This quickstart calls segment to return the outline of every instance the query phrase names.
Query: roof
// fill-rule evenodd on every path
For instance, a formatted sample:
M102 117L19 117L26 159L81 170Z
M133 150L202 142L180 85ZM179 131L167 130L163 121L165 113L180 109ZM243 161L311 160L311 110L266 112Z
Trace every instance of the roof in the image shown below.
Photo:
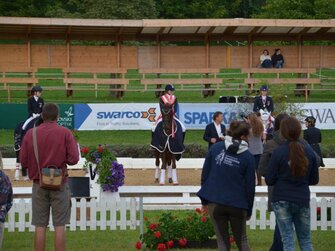
M296 40L301 38L303 40L335 40L335 19L321 20L267 19L243 19L239 18L233 19L159 19L127 20L95 19L76 19L54 18L9 17L0 17L0 39L25 39L29 37L32 39L59 39L82 40L118 40L141 41L154 41L158 38L163 41L182 41L193 40L202 41L207 38L210 40L238 40L242 41L251 40Z

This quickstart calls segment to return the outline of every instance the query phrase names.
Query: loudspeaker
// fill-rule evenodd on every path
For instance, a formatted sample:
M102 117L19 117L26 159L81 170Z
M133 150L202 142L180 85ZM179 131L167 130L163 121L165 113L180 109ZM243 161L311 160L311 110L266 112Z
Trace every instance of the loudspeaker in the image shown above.
M71 195L71 197L77 197L75 198L82 197L90 197L90 186L89 177L70 177L68 178Z
M236 103L236 97L232 96L220 96L219 99L219 103Z

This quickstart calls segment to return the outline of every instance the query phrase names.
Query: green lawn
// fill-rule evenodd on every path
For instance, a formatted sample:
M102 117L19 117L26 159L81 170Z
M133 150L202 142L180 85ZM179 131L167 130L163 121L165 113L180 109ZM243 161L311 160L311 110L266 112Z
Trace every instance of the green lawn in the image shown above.
M72 251L80 250L81 251L127 251L136 250L134 246L139 237L139 231L99 231L85 231L67 232L67 250ZM11 233L5 232L3 246L3 250L8 251L31 251L33 248L33 239L34 233L25 232L23 233L15 232ZM248 237L251 248L255 251L268 251L272 241L273 235L273 230L248 230ZM329 230L330 231L312 231L312 240L315 251L329 251L334 250L335 241L334 232ZM46 251L53 250L53 233L48 231L47 238L47 244ZM200 249L204 251L206 249Z

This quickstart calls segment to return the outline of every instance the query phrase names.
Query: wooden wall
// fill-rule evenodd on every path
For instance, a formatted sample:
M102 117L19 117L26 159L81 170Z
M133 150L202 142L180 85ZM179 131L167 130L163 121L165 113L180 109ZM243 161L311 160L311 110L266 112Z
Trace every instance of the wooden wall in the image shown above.
M199 68L206 67L206 55L208 56L209 67L218 68L240 68L249 66L249 55L252 55L252 67L256 67L259 63L259 57L264 49L268 49L271 55L277 47L269 46L265 47L261 46L253 46L250 52L248 46L237 46L233 47L221 46L211 46L207 55L205 46L162 46L160 49L155 46L120 46L120 59L118 60L118 50L116 46L87 46L71 45L69 49L69 57L70 67L118 67L119 61L119 66L132 69L141 68L152 68L159 67L159 63L161 68ZM28 66L29 61L32 67L59 68L67 67L67 62L68 54L66 45L31 45L30 50L30 60L28 60L29 50L28 44L2 44L0 47L0 67ZM320 67L335 67L335 46L302 46L301 53L301 66L317 68ZM299 67L299 50L298 46L280 46L285 59L285 67Z

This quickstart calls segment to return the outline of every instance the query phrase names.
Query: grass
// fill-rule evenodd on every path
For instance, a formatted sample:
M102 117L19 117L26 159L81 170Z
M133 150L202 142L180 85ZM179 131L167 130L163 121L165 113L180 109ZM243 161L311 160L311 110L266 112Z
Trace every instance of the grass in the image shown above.
M111 145L128 144L150 144L151 136L151 131L147 130L148 131L78 131L79 139L79 143L82 145L90 145L107 144ZM200 130L188 130L186 134L185 143L188 144L199 144L204 146L208 144L202 139L204 131ZM13 145L13 130L8 130L0 129L0 145ZM335 130L322 130L322 134L323 140L322 145L326 146L329 145L333 145L335 141Z
M98 251L127 251L136 250L134 246L139 238L139 231L133 231L129 230L125 231L110 231L108 230L104 231L98 230L96 231L85 231L67 232L67 250L72 251L80 250L81 251L89 251L93 250ZM21 233L17 232L8 233L6 230L4 237L3 250L10 251L29 251L33 249L33 245L34 233L26 232ZM248 230L248 237L251 248L256 251L268 251L272 242L273 234L273 230ZM312 231L312 242L316 251L327 251L334 250L335 240L333 231ZM53 232L47 232L47 240L46 251L53 250ZM200 250L205 251L205 248ZM191 251L193 249L186 249Z

